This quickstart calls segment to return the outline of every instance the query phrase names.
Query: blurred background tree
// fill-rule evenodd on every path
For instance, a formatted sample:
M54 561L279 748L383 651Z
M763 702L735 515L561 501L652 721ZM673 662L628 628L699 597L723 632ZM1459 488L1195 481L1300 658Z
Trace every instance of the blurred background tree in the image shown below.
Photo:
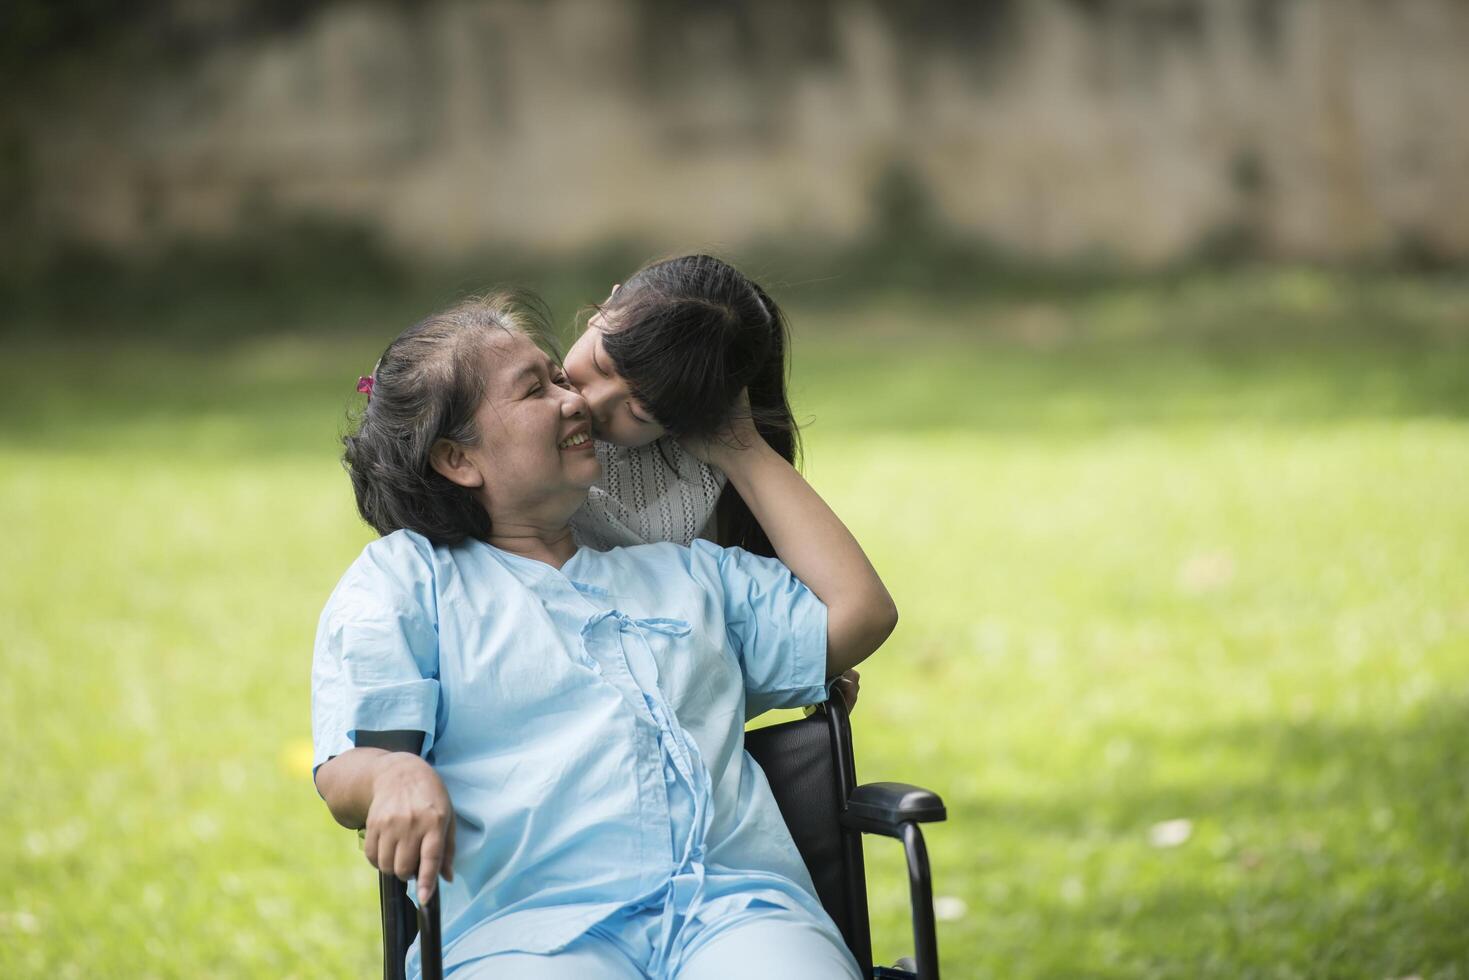
M630 257L703 245L778 260L792 279L837 280L843 289L994 289L1041 269L1046 279L1178 268L1189 264L1283 259L1445 269L1469 257L1469 138L1455 94L1469 87L1469 17L1461 0L1422 0L1394 5L1297 0L1051 0L1038 3L662 3L366 2L26 2L6 6L0 66L11 95L1 116L0 205L7 224L4 322L9 329L78 314L134 320L179 302L178 285L306 301L311 287L396 294L406 285L388 267L449 283L512 272L559 279L573 266L600 277ZM180 328L207 329L217 318L182 316ZM281 322L279 301L258 322Z

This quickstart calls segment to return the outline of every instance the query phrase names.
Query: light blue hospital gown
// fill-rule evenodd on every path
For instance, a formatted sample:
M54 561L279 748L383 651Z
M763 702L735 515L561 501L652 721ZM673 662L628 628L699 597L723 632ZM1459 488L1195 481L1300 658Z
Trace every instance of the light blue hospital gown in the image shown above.
M524 954L560 953L567 966L593 955L603 976L742 976L749 948L714 956L720 931L753 919L785 920L817 941L836 976L857 976L857 968L823 909L758 765L743 751L744 720L770 708L799 706L825 697L826 609L781 563L697 539L690 548L664 543L601 552L582 548L560 569L471 540L452 547L435 546L414 532L400 531L371 543L343 577L321 615L313 666L314 765L352 748L356 731L422 731L424 755L442 777L457 812L455 880L441 883L445 970L472 973L487 963L525 965ZM748 935L762 950L780 939L769 934Z

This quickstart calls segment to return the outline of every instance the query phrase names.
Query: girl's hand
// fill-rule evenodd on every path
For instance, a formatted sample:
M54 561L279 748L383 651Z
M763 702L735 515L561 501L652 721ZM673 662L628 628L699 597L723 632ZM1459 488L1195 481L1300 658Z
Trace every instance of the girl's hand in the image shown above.
M402 880L417 877L420 904L426 903L433 894L440 872L448 880L453 881L454 816L450 798L440 777L421 757L405 752L388 753L379 765L373 780L372 802L367 813L364 852L369 862L380 871L393 874Z
M833 682L832 690L841 696L849 713L854 709L859 696L860 680L859 672L855 669L848 669Z
M731 408L730 413L724 425L715 433L705 436L686 435L680 439L681 447L706 464L716 466L727 472L741 458L740 454L766 444L754 424L747 389L742 389Z

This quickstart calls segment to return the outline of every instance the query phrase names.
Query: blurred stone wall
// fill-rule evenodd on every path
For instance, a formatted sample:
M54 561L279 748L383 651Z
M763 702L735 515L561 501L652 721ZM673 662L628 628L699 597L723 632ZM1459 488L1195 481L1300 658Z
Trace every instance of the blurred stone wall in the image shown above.
M182 233L228 234L263 210L323 212L373 224L399 247L433 257L495 242L561 250L622 235L668 246L737 244L760 236L847 240L871 230L876 185L894 171L912 175L945 225L1033 256L1067 257L1100 252L1150 264L1224 239L1267 254L1337 257L1412 248L1449 258L1469 258L1469 3L1464 0L1050 0L676 3L671 0L509 0L407 4L345 1L326 5L289 32L254 32L65 96L30 134L34 210L47 230L125 246Z

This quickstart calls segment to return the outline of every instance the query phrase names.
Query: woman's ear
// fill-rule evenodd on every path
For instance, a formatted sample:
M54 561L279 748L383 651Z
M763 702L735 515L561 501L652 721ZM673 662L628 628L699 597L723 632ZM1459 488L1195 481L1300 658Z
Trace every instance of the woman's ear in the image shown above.
M475 489L483 486L484 482L483 476L476 465L465 452L462 446L447 439L440 439L435 442L430 451L430 462L434 470L454 484L470 489Z

